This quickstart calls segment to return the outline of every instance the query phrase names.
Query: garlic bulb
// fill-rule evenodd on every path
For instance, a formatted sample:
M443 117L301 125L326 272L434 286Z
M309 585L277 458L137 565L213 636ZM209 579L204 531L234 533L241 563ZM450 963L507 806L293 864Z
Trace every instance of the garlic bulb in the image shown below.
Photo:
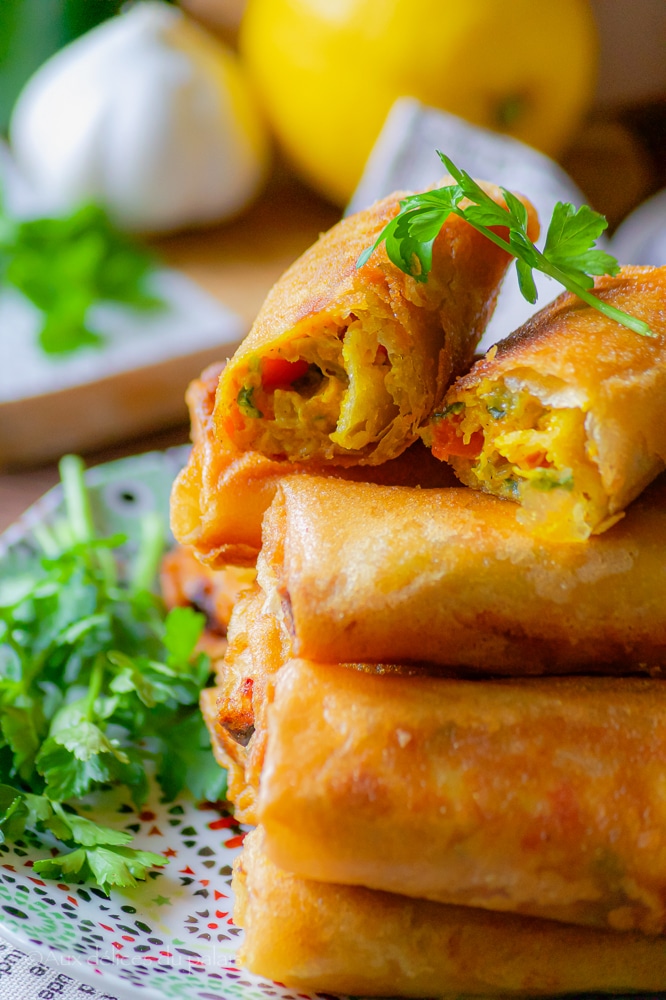
M57 53L28 81L16 104L10 126L10 141L18 164L39 195L52 209L68 208L88 199L102 203L119 225L134 230L163 231L216 221L237 213L254 197L264 180L268 159L268 139L235 55L176 8L156 0L142 0L123 14L101 24Z

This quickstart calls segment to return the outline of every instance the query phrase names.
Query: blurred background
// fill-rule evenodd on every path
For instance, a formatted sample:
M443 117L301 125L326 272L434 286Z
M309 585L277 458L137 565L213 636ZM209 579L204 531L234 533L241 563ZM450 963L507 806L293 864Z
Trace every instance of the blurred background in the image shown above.
M662 0L424 0L246 0L0 0L0 530L56 479L54 461L63 451L80 450L91 463L188 440L185 388L206 362L229 355L252 321L270 286L297 256L341 216L346 207L379 195L390 176L409 184L435 156L424 136L446 136L469 156L475 172L504 183L524 161L572 200L584 200L608 217L612 248L626 263L666 262L666 3ZM395 101L415 97L408 116L395 113ZM418 140L413 117L429 123Z

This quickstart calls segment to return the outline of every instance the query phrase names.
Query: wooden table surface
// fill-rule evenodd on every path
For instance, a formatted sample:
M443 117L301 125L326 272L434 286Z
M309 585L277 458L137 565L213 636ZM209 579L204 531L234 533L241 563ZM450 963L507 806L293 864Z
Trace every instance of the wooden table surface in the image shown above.
M284 169L278 168L261 199L242 217L226 225L204 231L175 235L157 240L154 245L166 264L181 269L191 278L251 324L268 290L286 267L340 217L340 211L317 197L289 176ZM32 503L58 480L57 467L53 464L41 467L0 472L0 531L7 527ZM84 456L90 465L127 455L182 443L188 441L188 427L181 426L129 441L123 441L103 451Z

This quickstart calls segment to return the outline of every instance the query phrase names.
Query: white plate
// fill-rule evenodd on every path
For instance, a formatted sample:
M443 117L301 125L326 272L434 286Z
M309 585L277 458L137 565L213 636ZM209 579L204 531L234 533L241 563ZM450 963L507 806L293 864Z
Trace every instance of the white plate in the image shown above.
M32 862L48 853L34 842L0 846L0 932L15 945L50 966L119 1000L268 1000L296 1000L293 993L235 968L234 955L241 932L232 923L233 899L230 887L231 866L244 832L228 813L196 806L190 799L161 803L158 789L139 814L127 799L110 794L95 813L103 823L134 833L136 846L166 855L171 861L164 870L156 870L135 890L112 891L109 898L94 888L37 879L31 872ZM132 540L139 515L152 508L167 514L170 484L187 456L187 447L125 459L92 469L87 474L95 520L104 535L122 531ZM4 571L33 555L32 533L36 524L52 521L62 506L59 486L46 495L0 538L0 560Z

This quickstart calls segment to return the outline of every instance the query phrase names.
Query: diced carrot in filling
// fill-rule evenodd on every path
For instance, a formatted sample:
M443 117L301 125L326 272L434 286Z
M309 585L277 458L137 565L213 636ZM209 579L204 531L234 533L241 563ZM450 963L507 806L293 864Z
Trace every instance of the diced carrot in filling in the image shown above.
M546 452L542 450L526 455L523 460L523 464L527 469L546 468L552 468L553 463L547 460Z
M292 362L281 358L273 358L263 357L261 361L261 370L262 386L265 391L270 391L276 388L290 386L293 382L307 374L309 367L308 361L301 359Z
M229 409L222 423L222 424L224 430L231 438L236 430L242 430L244 424L242 416L235 407Z
M437 459L445 461L451 456L474 459L481 453L484 442L484 436L482 431L474 431L471 435L468 442L465 442L463 437L457 433L460 420L455 418L441 420L433 425L433 438L432 453Z

